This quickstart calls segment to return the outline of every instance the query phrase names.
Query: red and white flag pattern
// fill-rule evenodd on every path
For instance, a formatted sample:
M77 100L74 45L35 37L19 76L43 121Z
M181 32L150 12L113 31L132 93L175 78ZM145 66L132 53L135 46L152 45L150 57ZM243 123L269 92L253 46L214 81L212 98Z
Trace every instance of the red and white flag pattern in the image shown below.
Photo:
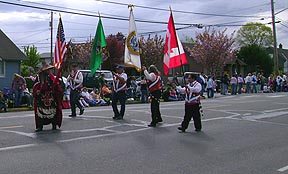
M165 43L164 50L164 57L163 64L164 74L167 75L169 71L169 69L178 67L188 63L183 47L178 37L175 29L173 17L172 13L171 11L170 17L168 22L168 26L167 30ZM180 54L179 52L180 50Z
M56 69L59 69L64 58L65 53L67 49L66 46L65 36L63 26L61 17L60 16L58 27L56 40L54 52L54 65Z

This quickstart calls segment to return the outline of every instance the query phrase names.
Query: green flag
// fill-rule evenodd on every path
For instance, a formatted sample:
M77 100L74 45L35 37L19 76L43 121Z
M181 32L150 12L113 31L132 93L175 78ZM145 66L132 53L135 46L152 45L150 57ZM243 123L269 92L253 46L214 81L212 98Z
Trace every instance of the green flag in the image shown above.
M90 65L91 73L94 74L98 68L99 68L103 61L102 54L102 48L107 46L105 45L107 45L103 28L101 20L101 18L99 18L99 20L97 28L95 37L93 43L92 52L90 58Z

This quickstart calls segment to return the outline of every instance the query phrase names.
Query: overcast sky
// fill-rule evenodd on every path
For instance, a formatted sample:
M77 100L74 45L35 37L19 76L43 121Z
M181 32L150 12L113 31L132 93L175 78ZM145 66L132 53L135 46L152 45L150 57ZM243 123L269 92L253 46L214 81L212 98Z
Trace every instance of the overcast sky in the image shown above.
M22 51L24 46L31 45L35 45L40 53L46 52L50 52L50 44L51 40L49 22L51 19L51 12L49 9L74 12L81 14L98 15L98 11L103 16L102 21L104 29L106 35L113 34L120 32L126 35L128 31L128 20L118 20L121 19L128 19L129 14L129 10L126 4L135 4L133 9L136 22L138 34L146 34L149 32L158 32L159 35L165 35L166 32L159 32L167 29L167 24L161 24L167 22L170 14L168 6L172 7L176 28L187 27L186 29L178 30L178 35L182 40L186 37L195 37L195 33L204 30L194 27L189 27L189 24L202 24L205 26L212 26L219 31L227 28L227 34L239 29L240 27L248 22L261 22L266 24L270 27L272 26L266 23L271 22L271 0L132 0L103 0L102 2L98 0L6 0L0 0L0 28ZM98 21L98 17L72 14L61 12L61 16L63 22L66 40L72 39L75 42L84 42L88 41L94 37ZM276 25L277 37L277 44L282 43L283 47L288 49L288 0L274 0L275 4L276 21L282 21ZM53 17L54 17L53 24L53 45L55 41L56 30L59 18L59 12L54 12ZM40 9L15 5L16 4L44 8ZM111 17L115 19L104 18L106 17ZM149 21L147 22L139 22L141 21ZM8 4L6 2L15 4Z

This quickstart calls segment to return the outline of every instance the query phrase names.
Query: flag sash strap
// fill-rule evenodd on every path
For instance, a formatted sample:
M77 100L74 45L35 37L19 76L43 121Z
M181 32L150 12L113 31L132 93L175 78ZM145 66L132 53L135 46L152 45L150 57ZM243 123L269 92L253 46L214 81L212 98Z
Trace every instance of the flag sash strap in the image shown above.
M151 88L157 84L160 80L160 76L158 76L156 80L148 86L150 87L148 88Z
M126 87L126 83L124 84L122 85L124 86L122 86L119 88L118 89L120 80L117 80L116 85L114 81L113 83L115 93L116 92L118 92L122 90Z

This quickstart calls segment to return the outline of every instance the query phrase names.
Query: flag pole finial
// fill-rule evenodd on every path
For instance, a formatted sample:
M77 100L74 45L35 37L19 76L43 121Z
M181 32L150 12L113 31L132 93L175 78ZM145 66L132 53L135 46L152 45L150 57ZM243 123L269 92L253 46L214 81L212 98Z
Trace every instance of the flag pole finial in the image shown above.
M99 10L98 13L99 19L101 16Z
M129 7L132 12L134 5L133 4L129 4L128 7L128 9Z

